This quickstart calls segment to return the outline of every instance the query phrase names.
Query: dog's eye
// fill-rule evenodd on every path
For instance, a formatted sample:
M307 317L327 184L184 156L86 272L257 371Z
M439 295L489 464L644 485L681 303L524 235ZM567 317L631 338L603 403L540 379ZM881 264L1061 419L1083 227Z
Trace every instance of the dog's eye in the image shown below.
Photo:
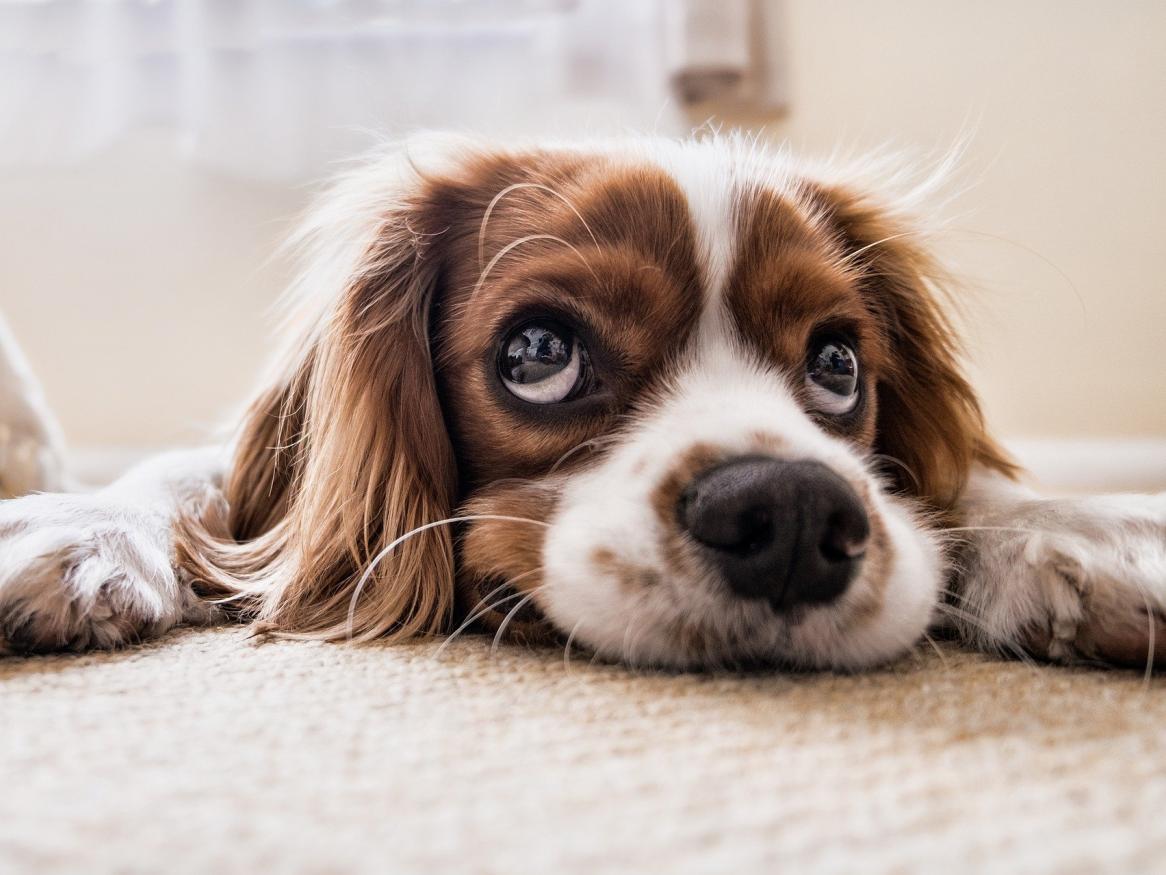
M511 393L526 401L537 404L550 404L564 401L580 393L588 378L589 365L586 350L578 339L567 329L548 323L531 323L511 333L500 350L499 371L504 384Z
M854 351L839 339L825 339L812 344L807 363L806 384L815 410L832 415L842 415L854 409L859 396L858 361Z

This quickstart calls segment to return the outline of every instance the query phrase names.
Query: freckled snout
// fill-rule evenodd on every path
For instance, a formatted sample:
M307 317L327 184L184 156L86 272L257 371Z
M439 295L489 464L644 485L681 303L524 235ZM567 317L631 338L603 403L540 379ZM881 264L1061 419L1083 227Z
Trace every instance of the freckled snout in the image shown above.
M806 460L786 461L764 456L742 456L723 463L697 476L682 492L677 509L681 526L701 547L703 555L719 570L733 591L744 598L768 600L777 611L799 605L831 602L844 592L861 564L870 534L870 521L859 497L844 479L822 463Z

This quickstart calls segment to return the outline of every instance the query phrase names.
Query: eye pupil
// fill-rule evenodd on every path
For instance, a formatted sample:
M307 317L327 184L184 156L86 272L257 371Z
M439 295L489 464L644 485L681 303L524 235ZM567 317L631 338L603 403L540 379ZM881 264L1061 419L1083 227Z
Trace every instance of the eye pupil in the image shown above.
M499 351L499 370L503 383L511 393L528 402L539 404L555 403L566 400L576 394L587 385L590 373L586 350L570 331L555 324L530 323L511 332Z
M519 384L535 383L546 379L566 367L571 358L573 343L547 328L540 326L529 326L512 335L506 351L506 365L510 380Z
M807 383L818 406L823 412L835 414L848 412L856 405L859 385L857 356L849 346L839 340L828 340L820 343L810 357L807 366Z

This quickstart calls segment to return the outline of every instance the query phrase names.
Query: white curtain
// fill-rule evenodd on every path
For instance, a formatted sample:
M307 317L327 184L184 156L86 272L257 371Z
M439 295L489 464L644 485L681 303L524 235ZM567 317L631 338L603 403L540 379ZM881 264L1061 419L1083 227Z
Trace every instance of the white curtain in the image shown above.
M333 160L368 147L377 137L420 127L451 127L496 133L611 131L629 127L675 133L689 126L682 104L710 89L757 89L750 82L748 0L0 0L0 164L71 162L108 145L137 127L165 127L176 132L176 147L193 160L252 178L292 179L318 175Z

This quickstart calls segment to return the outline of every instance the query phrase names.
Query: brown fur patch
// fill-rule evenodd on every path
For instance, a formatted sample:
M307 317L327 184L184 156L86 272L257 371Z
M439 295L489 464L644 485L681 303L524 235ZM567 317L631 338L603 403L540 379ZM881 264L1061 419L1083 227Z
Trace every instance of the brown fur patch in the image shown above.
M845 269L836 239L809 220L807 206L772 192L759 191L742 207L735 267L726 287L726 299L742 337L769 363L792 376L791 387L800 394L810 343L815 335L829 330L852 338L860 361L859 374L864 384L865 400L854 417L821 417L820 426L866 448L873 442L878 397L873 390L887 357L886 338L853 274Z
M558 633L542 621L537 592L544 582L542 556L547 522L553 514L561 481L550 481L501 483L483 490L462 508L462 516L494 516L511 518L472 520L467 522L458 546L457 617L467 619L478 613L475 625L491 631L497 630L511 611L516 612L506 627L509 633L526 641L552 640Z
M929 508L949 515L974 462L1013 477L1017 468L987 433L975 393L962 372L961 352L951 325L940 306L935 285L946 278L910 228L897 221L891 213L867 194L837 187L807 185L807 195L834 233L857 276L863 299L884 338L886 354L875 368L878 401L873 450L896 461L886 472L902 491L920 498Z
M622 585L630 588L649 589L659 586L663 580L661 570L627 561L621 558L611 550L604 548L597 548L592 554L590 558L593 565L602 573L614 578Z
M680 456L664 478L653 489L649 501L662 530L668 534L665 550L667 561L682 561L679 554L688 552L680 535L677 511L681 494L697 476L729 458L729 453L725 448L705 443L696 443Z
M547 187L517 189L495 205L482 239L485 262L516 240L538 233L557 238L532 240L510 251L479 286L482 270L477 258L478 233L492 189L471 183L480 211L464 216L449 269L436 340L439 383L453 442L462 465L463 488L471 488L506 476L539 476L574 447L610 432L616 416L634 404L642 391L664 371L677 339L687 335L699 315L700 289L694 238L682 192L663 171L618 169L598 159L551 172L535 163L521 172L525 184ZM529 318L550 318L573 325L602 376L596 394L565 411L525 409L509 397L497 379L497 350L507 332Z

